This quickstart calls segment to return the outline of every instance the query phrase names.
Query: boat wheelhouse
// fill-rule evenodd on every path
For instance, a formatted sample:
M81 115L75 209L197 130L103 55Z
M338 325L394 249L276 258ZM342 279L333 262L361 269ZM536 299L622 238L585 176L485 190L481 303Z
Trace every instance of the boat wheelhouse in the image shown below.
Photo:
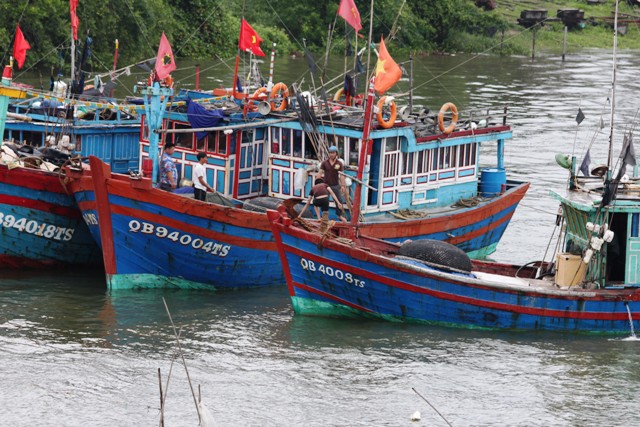
M448 241L459 246L474 257L485 257L494 251L519 201L525 194L528 184L507 179L504 163L504 148L507 140L512 139L512 129L506 122L506 110L502 123L457 130L445 135L433 128L438 124L418 126L401 120L388 130L378 125L370 131L371 147L367 166L359 177L358 167L363 147L363 128L361 116L340 111L319 120L313 131L302 121L290 116L273 117L257 125L244 122L242 117L231 119L227 125L198 134L191 127L186 113L171 112L163 122L161 145L170 140L177 146L172 158L177 161L180 176L190 182L198 151L207 153L207 179L221 195L238 200L266 197L285 199L293 197L304 199L309 193L320 163L318 141L327 146L336 146L344 162L346 175L353 180L349 193L352 199L359 181L363 183L358 228L367 235L397 242L414 238L430 238ZM140 146L143 170L149 176L150 169L148 131L143 130ZM480 159L481 146L494 144L490 151L496 153L493 159ZM302 173L303 181L296 179Z

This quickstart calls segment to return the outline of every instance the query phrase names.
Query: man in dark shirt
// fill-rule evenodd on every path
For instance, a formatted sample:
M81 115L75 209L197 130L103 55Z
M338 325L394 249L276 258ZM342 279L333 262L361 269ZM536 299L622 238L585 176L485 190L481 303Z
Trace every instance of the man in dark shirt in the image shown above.
M329 196L333 197L336 203L338 215L342 222L347 222L341 202L337 200L336 195L328 185L324 181L322 178L318 178L314 181L314 185L311 189L308 200L299 215L300 218L311 204L313 204L318 219L321 219L322 213L329 211Z
M338 148L335 146L330 146L328 150L329 152L329 158L320 164L320 171L318 175L319 178L323 178L327 185L330 187L337 197L336 201L340 201L340 204L345 204L345 199L344 194L346 194L347 189L346 187L344 173L344 167L342 163L338 158ZM340 215L344 217L344 211L340 212L339 210Z

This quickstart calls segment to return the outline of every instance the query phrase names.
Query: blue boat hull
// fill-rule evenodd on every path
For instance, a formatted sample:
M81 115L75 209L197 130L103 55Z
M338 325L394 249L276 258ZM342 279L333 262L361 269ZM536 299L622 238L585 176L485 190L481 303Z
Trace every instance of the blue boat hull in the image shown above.
M543 288L510 285L510 278L502 277L503 283L483 279L475 274L453 273L431 268L415 260L402 261L372 254L356 247L327 240L322 243L317 235L275 221L274 225L291 299L296 313L317 316L378 318L391 321L425 323L459 327L490 329L540 330L600 333L630 333L630 317L638 328L640 317L640 289L598 290Z
M105 165L96 158L92 158L92 174L75 180L71 185L85 220L91 223L94 236L101 244L108 286L112 289L135 288L179 288L198 289L249 288L285 283L274 239L265 215L236 208L204 203L175 194L152 188L149 180L135 181L125 176L111 175Z
M34 170L19 167L11 169L4 165L0 165L0 230L2 237L0 241L0 267L7 268L38 267L71 264L98 264L100 260L100 251L91 236L87 227L75 205L73 197L67 194L57 173Z

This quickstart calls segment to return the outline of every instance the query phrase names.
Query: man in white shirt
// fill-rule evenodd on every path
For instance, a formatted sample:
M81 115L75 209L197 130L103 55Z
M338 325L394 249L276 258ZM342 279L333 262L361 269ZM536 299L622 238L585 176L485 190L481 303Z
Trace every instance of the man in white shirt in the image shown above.
M215 190L210 186L209 186L206 180L206 170L204 164L207 160L206 154L204 152L200 152L197 154L198 164L194 168L193 172L194 194L195 199L203 201L207 200L206 199L206 194L207 190L212 192Z

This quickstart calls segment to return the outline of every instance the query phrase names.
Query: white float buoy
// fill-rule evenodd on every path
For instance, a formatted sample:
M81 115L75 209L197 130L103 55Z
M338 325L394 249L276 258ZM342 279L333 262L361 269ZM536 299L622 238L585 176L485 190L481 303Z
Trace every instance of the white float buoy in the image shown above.
M421 415L419 411L415 411L411 416L411 421L417 421L421 420Z

